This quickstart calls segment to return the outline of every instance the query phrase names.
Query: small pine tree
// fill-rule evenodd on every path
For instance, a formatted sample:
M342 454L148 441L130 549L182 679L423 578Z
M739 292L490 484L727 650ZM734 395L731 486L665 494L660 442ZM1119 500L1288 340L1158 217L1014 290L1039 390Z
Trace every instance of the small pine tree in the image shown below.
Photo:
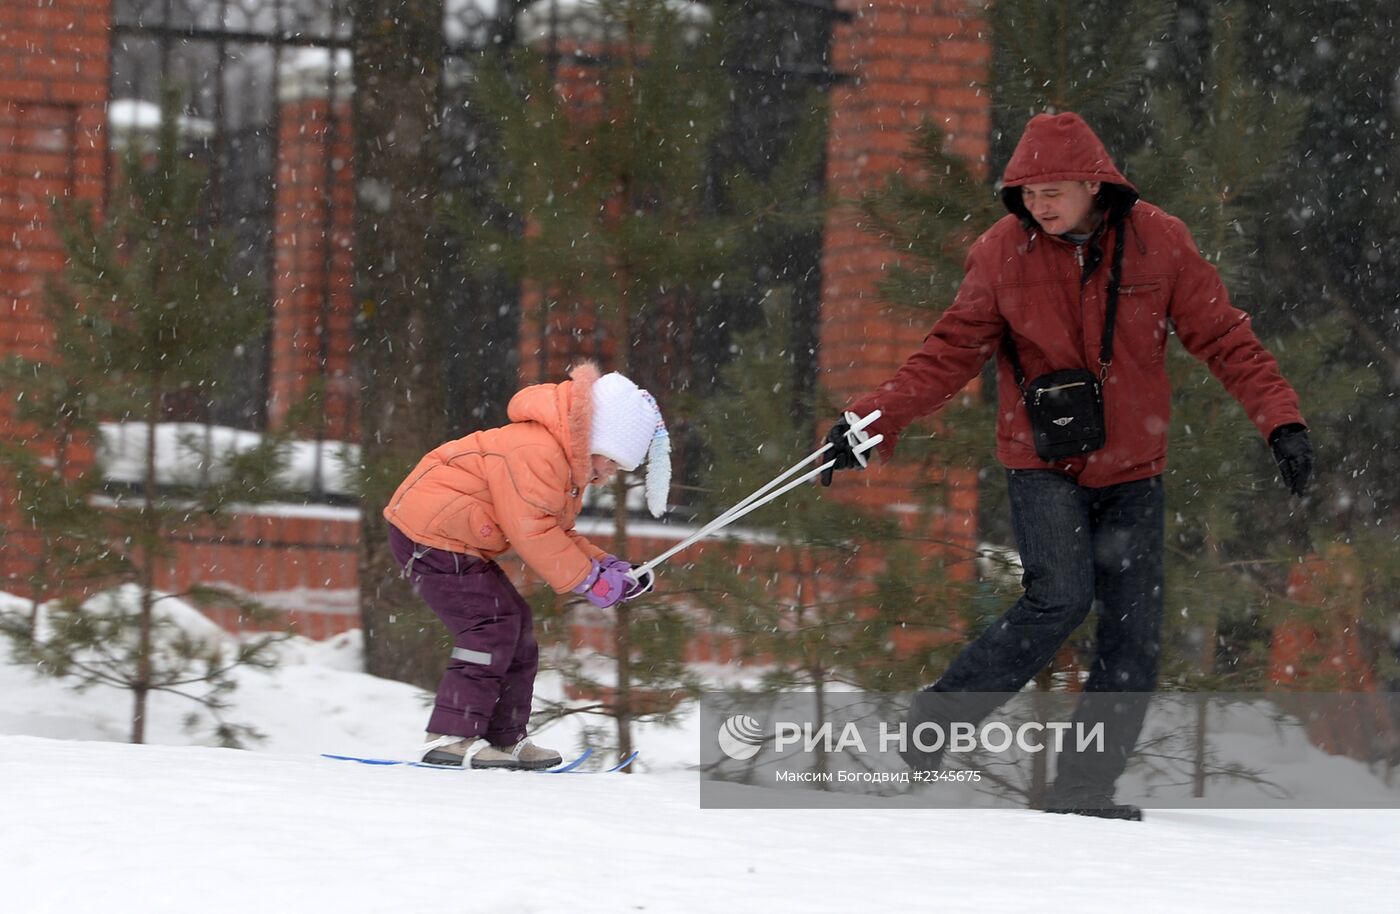
M14 527L0 530L0 539L12 561L23 566L23 586L31 607L23 631L33 634L42 604L57 596L60 582L70 592L82 593L125 567L109 546L107 513L93 502L103 489L101 475L92 471L87 455L98 436L98 418L93 409L96 395L85 386L102 379L51 369L50 365L94 365L94 354L85 345L91 337L79 331L81 316L72 309L57 305L61 298L50 291L46 313L54 332L48 360L37 365L27 358L13 357L2 365L6 389L16 392L13 418L20 433L0 443L0 466L13 490Z
M994 106L994 148L998 159L1008 158L1026 120L1041 112L1075 111L1097 127L1110 150L1134 147L1146 134L1145 101L1153 53L1176 12L1167 0L1095 0L1050 6L1036 0L1002 0L989 6L988 18L994 37L991 96Z
M54 207L69 263L61 281L52 285L47 306L55 338L47 356L18 365L11 377L22 381L22 417L34 426L27 457L12 449L10 469L32 483L21 503L24 520L39 531L30 588L37 601L29 619L5 625L21 654L54 675L75 674L81 686L102 682L133 693L131 742L145 740L148 696L155 691L177 692L219 715L234 666L266 663L273 637L253 639L232 650L222 644L194 641L157 604L176 595L197 603L233 603L257 619L259 607L235 593L202 584L178 595L157 592L157 574L171 556L173 535L220 517L229 504L272 496L286 441L265 435L254 448L218 454L197 437L181 442L205 469L194 483L176 491L163 485L158 433L166 398L203 389L231 350L265 331L266 302L229 273L229 241L206 221L203 172L183 149L179 132L180 94L172 89L163 96L161 126L153 147L134 142L126 149L118 188L101 221L89 207ZM74 456L98 445L100 419L128 424L144 437L141 478L134 490L100 506L93 498L105 485L101 463ZM56 597L72 569L128 585L102 602L69 593L47 602L48 614L40 618L38 597ZM250 730L219 720L219 737L229 743ZM54 455L47 464L32 457L36 452ZM203 682L203 695L186 689Z

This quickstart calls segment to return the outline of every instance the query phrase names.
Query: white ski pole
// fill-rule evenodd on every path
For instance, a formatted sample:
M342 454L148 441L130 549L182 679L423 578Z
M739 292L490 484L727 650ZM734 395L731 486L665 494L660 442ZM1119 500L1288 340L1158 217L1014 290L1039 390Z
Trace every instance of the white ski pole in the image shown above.
M751 503L785 480L803 467L815 460L832 447L831 443L827 442L810 455L781 474L718 516L710 523L717 523L743 510ZM850 427L847 434L853 449L866 441L867 436L860 434L866 427L878 419L882 413L877 408L862 419L847 411L844 416ZM866 465L864 450L858 452L858 458L862 468ZM684 543L689 546L693 539ZM715 528L719 529L728 523Z
M828 443L720 515L693 534L678 543L659 556L631 570L628 575L635 581L639 582L667 559L701 539L729 525L734 521L815 477L836 464L834 460L828 461L800 476L775 491L768 491L830 449L832 444ZM856 458L863 468L866 464L866 453L883 441L883 434L872 437L861 435L864 428L880 417L880 411L876 410L862 419L849 412L845 415L850 427L847 434Z

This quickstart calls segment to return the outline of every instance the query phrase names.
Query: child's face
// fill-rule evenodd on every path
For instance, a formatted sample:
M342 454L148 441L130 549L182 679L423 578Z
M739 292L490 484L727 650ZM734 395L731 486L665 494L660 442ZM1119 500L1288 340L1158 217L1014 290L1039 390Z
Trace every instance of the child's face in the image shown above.
M614 460L595 453L591 457L591 477L588 484L595 485L610 482L620 467Z

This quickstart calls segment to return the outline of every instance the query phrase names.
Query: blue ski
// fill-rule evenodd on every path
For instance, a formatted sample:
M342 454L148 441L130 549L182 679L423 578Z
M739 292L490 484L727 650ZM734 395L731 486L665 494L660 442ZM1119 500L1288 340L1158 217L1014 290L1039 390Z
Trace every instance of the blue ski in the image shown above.
M597 773L614 773L619 772L628 767L639 755L639 749L634 751L614 765L599 772L573 771L583 759L582 758L569 765L558 768L550 769L548 773L580 773L584 774ZM589 752L585 752L584 759L588 756Z
M576 759L566 764L545 770L544 773L557 774L566 773L578 768L581 765L591 756L593 751L591 747L585 749L583 753Z
M608 773L621 771L632 763L639 756L639 750L635 750L616 765L606 770Z
M426 764L420 761L365 757L325 753L321 753L321 757L335 760L353 762L366 765L387 767L392 766L416 767L443 770L473 770L466 766ZM548 769L542 769L542 773L563 773L572 772L584 763L594 751L589 747L577 758L567 763ZM619 766L611 770L619 770Z

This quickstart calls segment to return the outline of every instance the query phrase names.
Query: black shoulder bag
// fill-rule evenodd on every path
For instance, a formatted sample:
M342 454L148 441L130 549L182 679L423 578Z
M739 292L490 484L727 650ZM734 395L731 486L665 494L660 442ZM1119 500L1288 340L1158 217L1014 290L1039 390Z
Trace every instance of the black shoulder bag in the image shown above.
M1042 375L1028 382L1009 331L1004 338L1004 344L1027 409L1037 455L1043 461L1054 462L1092 452L1103 447L1106 439L1103 394L1103 387L1112 359L1112 341L1118 303L1125 228L1120 222L1117 228L1108 286L1104 328L1101 343L1098 375L1084 368L1059 370Z

